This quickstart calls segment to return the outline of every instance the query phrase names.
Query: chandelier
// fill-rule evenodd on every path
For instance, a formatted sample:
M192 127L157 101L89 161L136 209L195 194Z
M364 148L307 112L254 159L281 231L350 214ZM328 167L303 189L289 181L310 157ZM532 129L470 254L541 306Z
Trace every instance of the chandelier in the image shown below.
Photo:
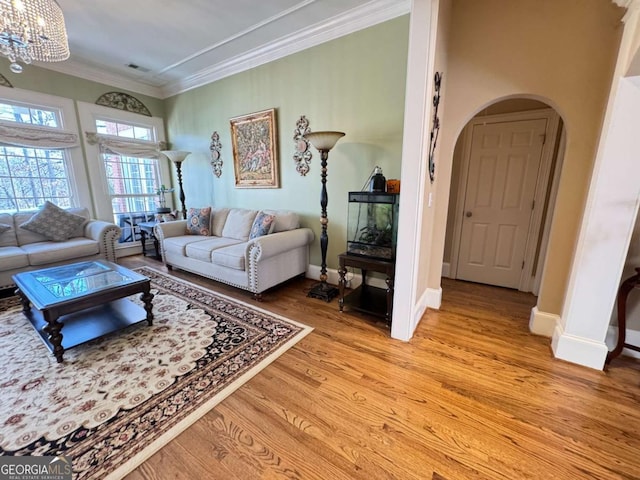
M70 54L64 20L61 8L55 0L0 0L0 53L8 58L11 63L10 70L15 73L20 73L24 69L17 61L19 60L29 65L32 61L53 62L62 61L68 59Z

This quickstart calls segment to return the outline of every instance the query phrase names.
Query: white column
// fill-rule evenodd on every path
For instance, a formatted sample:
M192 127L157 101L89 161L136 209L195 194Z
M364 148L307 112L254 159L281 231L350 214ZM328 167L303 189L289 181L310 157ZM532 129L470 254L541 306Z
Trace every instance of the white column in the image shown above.
M585 211L574 258L562 313L553 335L552 348L556 357L596 369L603 369L607 351L605 338L636 218L640 188L640 136L638 129L640 122L640 77L630 78L619 77L618 84L613 88L594 168Z
M425 163L425 133L428 129L428 114L430 110L431 85L432 51L434 40L431 29L434 6L437 13L438 0L413 0L411 10L403 140L400 207L396 261L394 304L391 331L392 338L408 341L412 336L415 323L417 296L417 270L428 266L419 265L422 209L427 169Z

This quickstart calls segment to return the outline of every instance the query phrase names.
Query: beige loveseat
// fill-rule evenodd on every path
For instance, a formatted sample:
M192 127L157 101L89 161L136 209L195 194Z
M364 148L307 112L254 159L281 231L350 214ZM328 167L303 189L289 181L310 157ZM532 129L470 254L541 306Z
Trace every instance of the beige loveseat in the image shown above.
M103 258L115 262L115 243L120 236L121 230L117 225L107 222L90 219L89 211L84 208L69 208L68 212L84 217L88 220L66 241L50 241L44 236L19 227L29 220L36 212L0 213L0 224L9 225L10 229L0 234L0 288L7 288L14 285L12 275L24 271L44 268L52 266L97 258Z
M187 220L162 223L157 224L155 229L164 262L169 268L175 267L252 292L256 298L260 300L262 292L293 277L305 273L309 262L309 246L315 236L310 228L300 228L298 215L294 212L265 210L262 212L275 216L273 232L250 240L249 236L253 222L259 212L255 210L232 208L212 208L208 235L186 234Z

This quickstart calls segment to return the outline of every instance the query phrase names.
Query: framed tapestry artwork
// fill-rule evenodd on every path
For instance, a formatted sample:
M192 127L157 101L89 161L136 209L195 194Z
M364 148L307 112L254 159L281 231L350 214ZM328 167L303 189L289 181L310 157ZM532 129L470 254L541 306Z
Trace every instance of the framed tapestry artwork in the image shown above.
M279 188L277 140L277 134L275 118L275 108L237 117L230 120L235 180L236 188Z

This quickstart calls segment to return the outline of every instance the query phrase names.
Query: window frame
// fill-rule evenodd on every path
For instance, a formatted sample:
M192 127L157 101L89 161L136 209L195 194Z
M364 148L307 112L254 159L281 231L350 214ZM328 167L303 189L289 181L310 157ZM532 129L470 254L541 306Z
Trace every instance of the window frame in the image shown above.
M43 126L4 120L0 120L0 124L13 126L17 125L27 128L33 127L51 129L51 130L79 134L78 124L75 112L75 105L73 100L61 97L15 88L0 86L0 101L25 106L50 110L57 110L59 114L60 127ZM74 207L86 207L93 215L94 211L89 185L87 171L82 152L80 137L77 146L64 149L69 182L71 191L71 202Z
M87 164L97 166L100 175L93 175L90 179L94 202L96 207L96 217L102 220L113 222L112 197L109 192L107 175L103 158L98 144L91 145L87 140L85 132L96 132L96 120L104 120L146 127L153 127L156 137L152 142L117 136L111 136L115 139L135 143L147 144L165 141L164 120L160 117L151 117L84 102L77 102L80 123L82 131L82 142L86 152ZM160 183L168 184L173 183L168 159L160 157L158 161ZM172 199L168 199L170 203Z

